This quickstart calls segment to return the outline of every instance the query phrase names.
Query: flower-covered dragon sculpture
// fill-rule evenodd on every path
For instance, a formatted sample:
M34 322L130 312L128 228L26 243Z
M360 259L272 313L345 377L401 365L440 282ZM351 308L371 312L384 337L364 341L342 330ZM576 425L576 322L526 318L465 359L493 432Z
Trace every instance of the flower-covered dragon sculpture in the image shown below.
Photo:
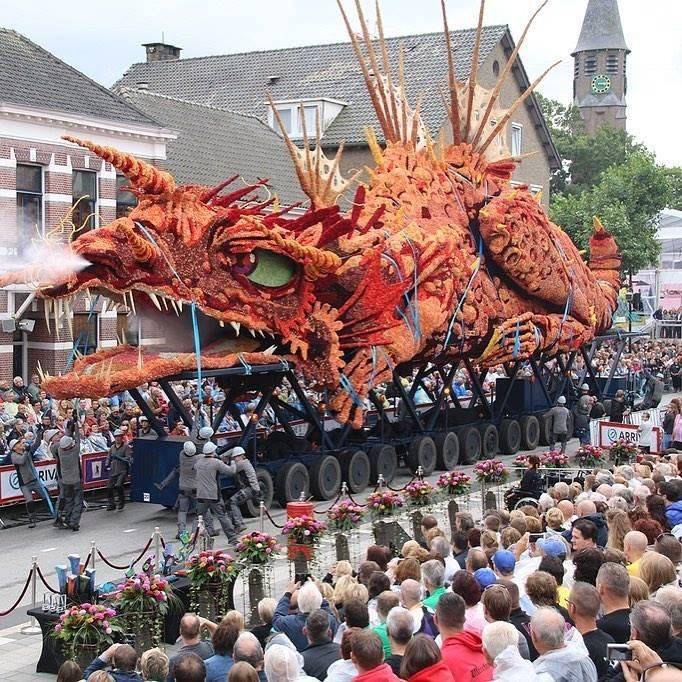
M449 363L467 355L483 367L540 354L570 351L608 329L617 303L620 261L614 239L596 222L587 264L567 235L549 220L540 202L526 189L509 182L516 165L503 144L506 124L539 79L506 111L499 106L500 91L517 56L523 35L491 91L477 83L476 68L466 83L457 82L447 22L443 8L450 75L446 99L453 141L433 140L406 99L402 68L394 69L388 59L380 18L378 43L372 40L357 2L363 37L357 37L343 13L383 135L382 146L368 128L368 140L376 165L355 191L351 212L343 213L336 201L350 187L337 170L341 149L332 163L307 134L301 151L285 136L302 188L311 201L305 210L254 199L256 185L229 192L228 182L216 187L178 186L168 173L111 148L71 138L125 174L139 202L129 215L75 238L70 247L90 265L59 280L40 283L38 292L52 311L62 310L63 300L87 288L134 307L142 304L179 313L191 330L190 308L213 320L217 334L203 336L201 364L208 368L274 363L280 359L292 362L308 381L332 391L329 407L341 422L362 423L362 401L374 386L389 379L396 365L421 362ZM56 396L103 395L196 367L197 359L193 352L164 352L121 345L77 360L71 373L47 379L46 386ZM481 11L472 64L478 64L482 19Z

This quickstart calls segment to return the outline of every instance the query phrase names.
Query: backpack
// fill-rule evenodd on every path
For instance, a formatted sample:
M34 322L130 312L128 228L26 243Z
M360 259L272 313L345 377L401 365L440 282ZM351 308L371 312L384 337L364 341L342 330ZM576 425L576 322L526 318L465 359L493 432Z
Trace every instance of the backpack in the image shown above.
M434 620L433 615L425 606L422 606L422 620L420 628L416 634L424 634L434 639L439 635L439 630Z

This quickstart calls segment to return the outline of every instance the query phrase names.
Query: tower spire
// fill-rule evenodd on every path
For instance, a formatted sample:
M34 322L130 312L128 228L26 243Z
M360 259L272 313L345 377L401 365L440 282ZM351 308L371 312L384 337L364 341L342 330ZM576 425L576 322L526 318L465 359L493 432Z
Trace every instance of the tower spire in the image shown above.
M589 0L584 17L580 35L572 56L579 52L607 49L616 50L624 50L626 54L630 52L625 40L622 28L618 5L618 0Z

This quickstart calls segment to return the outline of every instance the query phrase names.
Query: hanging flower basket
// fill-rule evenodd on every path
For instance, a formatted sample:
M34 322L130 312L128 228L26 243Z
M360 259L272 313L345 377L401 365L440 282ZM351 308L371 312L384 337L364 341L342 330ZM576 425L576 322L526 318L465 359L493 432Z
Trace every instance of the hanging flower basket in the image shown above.
M404 505L404 501L403 497L394 491L386 490L376 491L367 496L367 506L371 515L375 518L390 517L400 512Z
M338 532L349 532L355 528L363 521L364 509L350 500L344 500L334 505L327 511L328 525L330 530Z
M459 496L469 494L471 489L471 477L463 472L455 471L450 471L440 475L436 484L442 495L447 499L455 496Z
M281 548L273 536L263 532L255 531L241 537L236 547L238 557L244 564L264 564L274 560Z
M639 453L640 452L638 446L634 443L621 438L612 444L609 450L611 460L615 465L619 466L624 464L628 464L634 461Z
M607 463L605 450L599 446L589 445L583 445L575 452L575 459L579 466L587 468L595 468L604 466Z
M499 460L493 459L481 461L476 463L473 470L476 477L479 482L487 484L496 484L503 483L508 479L509 473L507 468L504 463Z
M190 589L190 609L201 616L211 620L215 620L229 609L231 598L231 591L235 578L239 571L238 565L230 555L220 550L205 550L190 558L188 565L188 576L191 582Z
M559 451L550 451L540 456L540 465L546 468L566 468L569 463L569 459L568 455Z
M405 494L408 501L413 507L422 507L427 506L433 503L436 492L434 486L429 482L421 480L414 480L407 484L405 488Z

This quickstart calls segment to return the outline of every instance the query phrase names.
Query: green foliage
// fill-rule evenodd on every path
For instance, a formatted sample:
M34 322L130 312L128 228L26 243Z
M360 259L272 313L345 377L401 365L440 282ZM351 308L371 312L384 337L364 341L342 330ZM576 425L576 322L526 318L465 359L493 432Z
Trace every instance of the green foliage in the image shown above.
M668 207L677 210L682 210L682 167L675 167L671 168L666 168L665 171L666 179L668 184L669 196Z

